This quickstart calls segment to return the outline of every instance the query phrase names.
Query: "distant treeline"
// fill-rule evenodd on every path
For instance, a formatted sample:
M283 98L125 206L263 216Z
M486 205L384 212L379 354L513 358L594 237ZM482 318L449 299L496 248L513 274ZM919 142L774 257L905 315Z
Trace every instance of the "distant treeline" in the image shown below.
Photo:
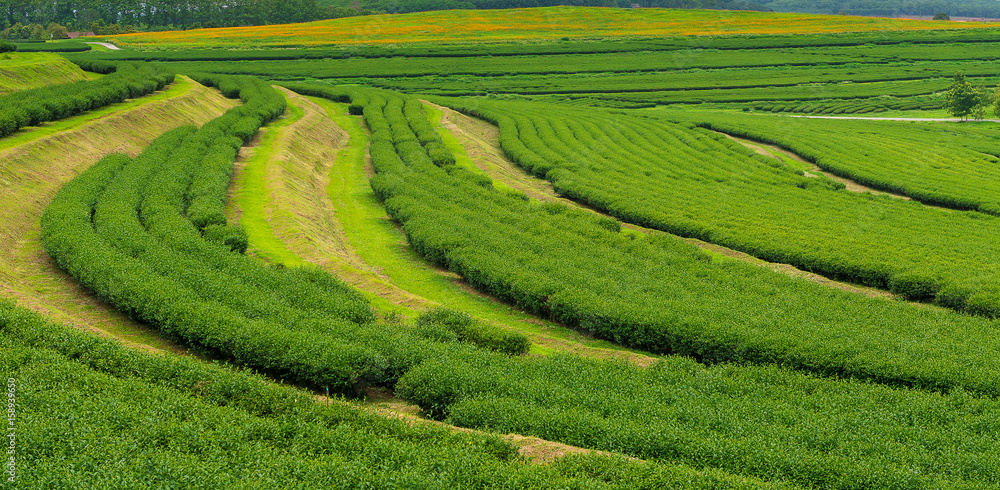
M90 31L100 35L155 30L176 30L209 27L226 27L291 23L381 13L361 7L356 8L317 4L315 0L127 0L72 0L53 2L42 0L0 0L0 29L15 32L38 30L24 28L31 25L46 26L52 23L64 26L70 31Z
M933 16L938 13L945 13L952 17L1000 18L1000 4L995 0L909 0L905 1L893 0L757 0L771 10L778 12L790 12L888 17L913 16Z
M397 13L457 9L494 9L538 7L569 4L584 6L629 7L636 3L643 7L700 8L763 10L767 8L753 1L735 0L455 0L187 0L71 0L54 2L43 0L0 0L0 29L12 33L30 32L39 33L52 23L64 26L70 31L90 31L99 35L144 31L279 24L382 13Z
M1000 18L1000 4L994 0L910 0L903 2L896 0L321 0L153 0L70 0L54 2L43 0L0 0L0 30L4 31L3 37L24 39L24 32L38 34L53 23L73 31L91 31L99 35L143 31L279 24L382 13L397 13L457 9L499 9L569 5L615 7L724 9L883 16L919 15L930 16L942 12L954 17L975 17Z
M608 7L675 8L745 10L891 17L908 16L932 16L938 13L946 13L952 17L971 17L1000 18L1000 3L995 0L771 0L317 0L318 4L346 7L350 5L393 13L403 13L433 10L458 9L494 9L553 6L559 5L600 6Z
M545 7L562 5L585 6L614 7L628 8L634 6L645 8L683 8L749 10L765 11L770 9L757 0L318 0L318 3L340 6L354 5L390 13L406 13L422 11L457 9L495 9Z

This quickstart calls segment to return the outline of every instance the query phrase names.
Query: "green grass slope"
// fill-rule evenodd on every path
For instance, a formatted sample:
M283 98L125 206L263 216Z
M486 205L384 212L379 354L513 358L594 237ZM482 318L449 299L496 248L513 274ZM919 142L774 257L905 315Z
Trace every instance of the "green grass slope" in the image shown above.
M21 90L71 82L88 80L92 78L76 65L61 56L50 53L15 53L0 54L0 94Z

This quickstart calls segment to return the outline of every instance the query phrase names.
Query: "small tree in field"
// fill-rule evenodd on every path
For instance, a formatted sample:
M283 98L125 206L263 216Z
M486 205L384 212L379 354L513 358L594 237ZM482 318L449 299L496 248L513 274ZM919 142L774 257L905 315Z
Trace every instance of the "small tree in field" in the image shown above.
M950 20L950 16L946 13L942 12L939 12L934 15L932 20L943 20L947 21Z
M945 108L952 116L967 119L969 115L973 112L980 99L976 91L961 73L956 73L954 80L948 90Z

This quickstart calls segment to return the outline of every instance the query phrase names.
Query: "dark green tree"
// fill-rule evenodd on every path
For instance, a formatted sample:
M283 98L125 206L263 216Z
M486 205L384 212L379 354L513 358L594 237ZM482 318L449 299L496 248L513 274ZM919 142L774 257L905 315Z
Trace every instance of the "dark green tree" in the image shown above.
M961 73L956 73L952 84L949 86L947 94L947 101L945 105L946 110L954 117L963 118L967 119L979 102L979 96L971 84Z

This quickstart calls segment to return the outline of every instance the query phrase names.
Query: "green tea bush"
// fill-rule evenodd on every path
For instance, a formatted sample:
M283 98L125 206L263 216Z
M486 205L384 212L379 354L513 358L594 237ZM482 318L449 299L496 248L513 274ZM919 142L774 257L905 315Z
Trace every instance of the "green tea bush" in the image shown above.
M512 355L518 355L526 353L531 344L528 338L522 334L502 330L479 321L462 312L445 308L437 308L422 313L415 321L415 327L430 332L438 331L438 326L454 333L458 340L466 341L487 349Z
M247 233L244 227L238 224L226 224L222 225L218 224L204 226L203 230L205 239L211 242L218 243L237 253L245 253L249 245L249 241Z

